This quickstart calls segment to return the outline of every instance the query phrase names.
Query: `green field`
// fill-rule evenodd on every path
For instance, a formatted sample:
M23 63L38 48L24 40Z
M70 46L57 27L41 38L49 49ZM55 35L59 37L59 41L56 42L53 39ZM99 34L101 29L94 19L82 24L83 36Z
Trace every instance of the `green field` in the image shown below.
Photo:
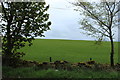
M61 60L65 60L71 62L81 62L88 61L90 57L91 58L96 61L100 63L109 63L110 59L109 61L110 51L110 42L102 42L102 44L101 45L97 45L96 46L95 41L91 41L75 40L66 40L44 39L37 39L33 41L33 45L29 47L30 46L27 46L21 49L20 51L22 51L26 53L26 54L23 58L23 59L30 60L34 60L42 62L45 61L49 61L49 57L52 57L52 61ZM117 60L118 54L118 42L115 42L115 62L118 62L118 58Z

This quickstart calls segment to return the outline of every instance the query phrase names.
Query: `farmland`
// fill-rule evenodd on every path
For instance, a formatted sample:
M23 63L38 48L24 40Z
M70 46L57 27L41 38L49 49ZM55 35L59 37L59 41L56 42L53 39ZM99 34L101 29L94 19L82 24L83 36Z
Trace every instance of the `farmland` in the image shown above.
M38 62L49 62L49 57L52 57L52 62L58 60L64 60L73 63L89 61L90 58L93 58L91 59L96 61L96 62L101 64L102 63L106 65L109 64L110 43L111 42L102 42L102 44L101 45L97 45L96 46L95 41L91 41L73 40L66 40L48 39L37 39L33 41L33 45L29 47L30 46L23 47L25 48L20 49L21 52L25 52L27 54L22 58L29 61L29 60L40 61ZM67 69L61 69L63 68L56 65L57 68L50 68L46 66L43 65L43 63L42 64L42 66L37 65L39 66L21 67L14 68L7 66L3 66L3 77L14 78L52 78L71 78L75 79L84 78L118 78L119 74L118 73L120 72L115 69L113 69L110 67L106 68L102 66L103 67L94 67L95 65L101 66L98 64L94 64L93 67L90 68L77 66L70 69L69 70L71 64L68 63ZM115 63L119 62L118 61L118 42L114 42L115 46ZM106 63L108 64L105 64Z
M37 39L33 41L33 45L29 47L30 46L27 46L21 49L20 51L22 52L22 51L26 53L26 54L23 58L23 59L28 60L33 60L42 62L45 61L49 62L49 57L52 57L52 61L61 60L65 60L71 62L82 62L87 61L91 58L97 62L100 63L109 63L110 49L110 42L102 42L102 44L101 45L97 45L96 46L95 41L91 41L77 40L63 40L57 39L59 40L55 39ZM115 46L115 63L117 63L118 59L118 42L114 42Z

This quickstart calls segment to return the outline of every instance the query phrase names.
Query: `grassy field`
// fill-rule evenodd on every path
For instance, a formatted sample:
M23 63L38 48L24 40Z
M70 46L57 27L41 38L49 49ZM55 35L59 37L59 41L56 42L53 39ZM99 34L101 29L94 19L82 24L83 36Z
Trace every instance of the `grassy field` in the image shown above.
M110 59L109 61L110 51L110 42L102 42L102 44L101 45L97 45L96 46L95 41L90 41L74 40L62 40L46 39L37 39L33 41L33 44L30 48L29 46L25 47L20 50L21 51L25 52L26 54L23 58L23 59L30 60L34 60L42 62L43 61L49 61L49 57L52 57L52 61L61 60L65 60L71 62L81 62L88 61L90 57L91 58L96 61L100 63L109 63ZM115 42L115 62L119 61L118 60L117 58L118 56L118 44L119 43Z
M26 54L23 58L23 59L30 60L34 60L42 62L47 61L49 62L49 57L52 57L52 61L61 60L65 60L71 62L81 62L88 61L90 57L91 58L97 62L102 63L109 63L110 44L110 42L102 42L102 44L101 45L97 45L96 46L95 41L90 41L72 40L63 40L45 39L37 39L33 41L33 45L31 47L27 46L21 49L20 51L22 52L22 51L26 53ZM47 69L43 69L39 67L35 66L31 67L22 67L14 68L6 66L4 66L3 65L2 70L3 75L2 73L3 78L52 78L71 78L74 80L74 79L85 78L117 78L120 76L120 72L117 71L111 68L112 69L102 69L104 70L98 69L100 70L96 69L83 68L79 67L75 68L72 70L53 69L51 68ZM115 62L118 62L118 44L119 43L115 42Z

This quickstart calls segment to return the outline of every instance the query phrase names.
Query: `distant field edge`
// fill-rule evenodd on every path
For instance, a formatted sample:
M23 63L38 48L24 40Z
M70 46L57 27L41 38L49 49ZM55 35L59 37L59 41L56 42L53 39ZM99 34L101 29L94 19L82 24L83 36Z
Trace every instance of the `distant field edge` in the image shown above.
M96 40L84 40L80 39L82 40L76 39L49 39L39 38L35 38L35 40L64 40L77 41L98 41ZM109 41L101 41L104 42L111 42ZM113 41L116 42L120 42L120 41Z

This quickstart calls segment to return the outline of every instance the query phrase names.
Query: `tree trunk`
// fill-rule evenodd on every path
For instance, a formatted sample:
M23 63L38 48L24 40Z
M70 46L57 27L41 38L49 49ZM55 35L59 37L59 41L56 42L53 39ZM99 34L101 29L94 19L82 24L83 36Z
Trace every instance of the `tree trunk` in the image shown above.
M10 31L11 33L10 28L10 27L13 17L11 14L11 12L9 13L7 13L3 4L4 3L0 3L2 4L2 8L4 15L5 13L5 18L7 21L7 26L6 30L8 31L6 33L7 37L6 35L7 39L6 48L5 55L10 55L12 50L11 46L12 48L11 43L11 38ZM9 16L8 17L8 15L9 15Z
M11 42L10 29L10 23L8 21L7 28L7 46L6 55L10 55L11 53Z
M114 45L112 36L110 36L111 45L111 49L110 58L111 65L113 68L114 64Z

